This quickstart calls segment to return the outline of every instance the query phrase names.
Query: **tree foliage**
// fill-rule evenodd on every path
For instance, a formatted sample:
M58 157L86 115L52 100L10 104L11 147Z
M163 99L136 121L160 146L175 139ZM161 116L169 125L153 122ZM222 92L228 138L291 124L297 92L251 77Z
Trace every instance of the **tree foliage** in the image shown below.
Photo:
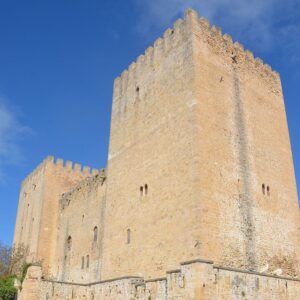
M0 299L3 300L10 300L14 299L14 297L17 291L15 287L14 286L15 276L11 276L13 275L9 276L8 276L0 278Z
M14 295L18 292L14 286L14 282L17 277L25 277L26 273L28 267L25 261L26 257L28 254L28 249L22 245L13 248L3 245L0 241L0 300L9 300L14 299Z

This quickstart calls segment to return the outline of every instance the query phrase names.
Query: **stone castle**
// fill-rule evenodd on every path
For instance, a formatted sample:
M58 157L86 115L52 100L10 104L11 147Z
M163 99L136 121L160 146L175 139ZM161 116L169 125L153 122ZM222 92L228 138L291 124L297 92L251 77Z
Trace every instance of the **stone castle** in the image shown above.
M25 245L28 249L27 261L31 263L19 294L20 299L234 299L300 299L300 242L299 233L300 223L298 202L292 156L281 84L279 75L238 43L234 43L229 35L222 35L219 29L211 25L192 10L187 10L183 19L176 20L173 28L167 31L114 81L114 85L109 152L107 167L99 171L51 157L46 158L22 183L13 245Z

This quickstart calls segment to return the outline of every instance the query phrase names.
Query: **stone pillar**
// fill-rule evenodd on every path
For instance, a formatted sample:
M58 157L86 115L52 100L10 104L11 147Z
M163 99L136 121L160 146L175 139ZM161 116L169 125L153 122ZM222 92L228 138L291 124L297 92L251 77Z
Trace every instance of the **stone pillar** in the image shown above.
M26 276L22 284L22 288L18 293L18 299L21 300L39 300L40 298L40 286L42 274L42 268L39 266L34 266L31 266L28 268Z
M212 261L198 260L186 262L181 264L181 269L173 272L169 272L167 277L168 293L168 300L175 299L204 300L202 299L214 299L211 293L212 289L210 288L213 283L214 279L213 265Z

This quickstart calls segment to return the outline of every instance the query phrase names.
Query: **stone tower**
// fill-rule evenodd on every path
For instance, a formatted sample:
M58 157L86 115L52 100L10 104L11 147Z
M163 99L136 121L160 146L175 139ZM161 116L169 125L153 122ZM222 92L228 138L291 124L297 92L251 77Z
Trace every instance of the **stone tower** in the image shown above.
M108 166L107 199L102 264L102 278L113 278L124 274L156 277L164 274L165 270L175 268L180 261L191 260L199 257L212 260L223 265L255 271L280 269L283 274L295 275L298 269L299 241L297 234L299 223L299 213L293 164L281 84L279 75L237 43L233 43L228 35L222 36L219 30L197 16L192 10L186 12L185 20L180 20L150 47L133 63L115 80L114 89Z
M300 292L299 267L300 244L298 229L300 225L297 192L280 76L250 52L201 18L191 9L151 46L115 80L114 86L108 166L100 173L81 167L48 158L25 180L22 186L14 241L16 245L24 243L31 249L27 260L43 262L30 268L19 295L21 300L55 299L163 299L263 299L297 299Z
M72 164L71 160L64 163L62 159L57 159L55 162L53 157L49 156L22 182L16 223L13 244L17 247L22 245L27 249L28 255L26 258L27 262L43 262L44 274L48 274L53 261L54 254L56 243L58 226L59 200L62 194L70 190L85 178L91 175L90 169L86 167L82 169L81 164ZM96 173L95 169L92 173Z

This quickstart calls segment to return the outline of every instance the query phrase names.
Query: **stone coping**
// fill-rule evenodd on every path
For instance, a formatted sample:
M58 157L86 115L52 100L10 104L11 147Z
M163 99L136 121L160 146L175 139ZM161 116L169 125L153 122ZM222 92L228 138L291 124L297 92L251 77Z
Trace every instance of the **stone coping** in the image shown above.
M247 274L267 277L276 279L287 280L291 281L300 282L300 279L291 277L279 276L271 274L263 273L252 271L222 266L218 265L214 265L214 261L208 260L200 259L191 260L189 261L183 262L179 265L183 266L192 264L197 263L201 263L212 264L214 269L229 271ZM166 277L144 280L144 278L140 276L123 276L125 277L114 278L95 282L89 283L78 283L70 282L58 281L47 279L41 279L44 281L61 284L77 285L82 286L89 286L117 281L124 280L139 280L142 282L137 282L135 286L143 285L146 283L158 281L166 281L167 279ZM183 270L180 269L171 270L166 272L166 274L179 273Z
M175 270L170 270L166 272L167 274L178 273L182 271L179 269L173 269Z
M114 278L110 279L101 281L99 281L88 283L79 283L71 282L59 281L47 279L43 279L43 281L54 283L63 284L75 285L84 286L89 286L93 285L106 283L123 280L135 280L140 279L138 280L143 280L143 278L138 276L126 276L122 277Z
M195 259L193 260L192 260L180 263L180 265L186 265L196 263L202 263L213 264L214 262L210 260L200 259Z
M300 279L291 277L278 276L276 275L251 271L240 269L233 268L229 267L225 267L217 265L212 266L214 267L212 268L217 269L223 270L236 272L248 274L261 276L273 278L278 279L294 281L300 282Z
M160 277L162 278L157 278L145 280L145 283L149 283L157 281L165 281L168 279L165 277Z

